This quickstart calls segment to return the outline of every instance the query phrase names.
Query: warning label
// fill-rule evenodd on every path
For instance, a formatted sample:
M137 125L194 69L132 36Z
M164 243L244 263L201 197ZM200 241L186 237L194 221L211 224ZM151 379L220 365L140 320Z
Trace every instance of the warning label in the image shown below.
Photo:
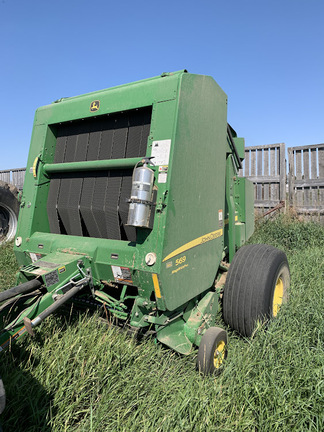
M131 271L128 267L111 266L115 281L118 282L128 284L133 284L132 278L131 275Z
M34 253L30 253L30 257L33 263L42 258L42 254Z
M222 227L223 225L223 213L222 209L218 211L218 217L219 223L219 227Z
M151 156L154 158L153 161L156 166L165 166L169 165L170 150L171 144L171 139L165 139L167 140L163 140L153 141Z

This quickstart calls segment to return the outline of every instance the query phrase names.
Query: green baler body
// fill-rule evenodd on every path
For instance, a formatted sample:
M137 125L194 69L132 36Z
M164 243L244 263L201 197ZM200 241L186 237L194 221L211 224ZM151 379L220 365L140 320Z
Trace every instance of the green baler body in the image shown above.
M76 97L61 100L37 110L35 118L20 212L15 253L20 266L27 266L41 256L46 261L57 254L65 253L85 257L90 264L93 279L99 290L109 285L135 287L135 302L130 318L132 326L158 325L177 311L182 311L183 316L212 289L222 261L227 254L231 260L236 247L240 246L253 232L253 191L247 179L240 178L227 132L227 96L211 77L191 74L181 71L146 80ZM154 172L155 204L152 208L151 227L134 229L131 237L127 234L130 230L125 221L131 189L131 175L136 162L153 154L156 165L151 167ZM146 256L150 253L156 254L156 263L151 265L146 264ZM244 141L235 137L239 154L244 146ZM22 270L19 281L24 281L28 275ZM152 310L157 310L158 318L152 318ZM37 276L37 260L34 264Z

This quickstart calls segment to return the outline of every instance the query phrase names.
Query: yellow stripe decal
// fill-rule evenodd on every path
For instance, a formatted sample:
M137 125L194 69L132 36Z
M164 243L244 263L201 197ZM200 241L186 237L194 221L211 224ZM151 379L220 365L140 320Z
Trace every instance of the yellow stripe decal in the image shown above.
M179 248L175 250L166 257L164 258L162 262L164 262L172 258L177 255L182 253L192 248L200 245L220 237L223 235L223 229L219 229L219 230L214 231L204 235L200 237L185 244Z
M157 298L161 298L161 294L159 284L158 278L156 273L155 275L153 272L152 276L153 282L155 293Z
M38 156L37 156L34 161L33 165L32 169L33 167L33 177L36 178L37 176L37 166L39 158Z

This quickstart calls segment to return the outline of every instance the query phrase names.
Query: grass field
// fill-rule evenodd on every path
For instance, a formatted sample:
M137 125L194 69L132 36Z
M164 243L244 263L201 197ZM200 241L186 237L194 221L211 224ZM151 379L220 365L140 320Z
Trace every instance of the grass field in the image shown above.
M2 356L0 370L7 389L7 407L2 416L4 432L59 431L220 431L272 431L324 431L324 316L324 229L317 225L281 217L273 221L264 222L256 231L250 243L269 243L287 252L292 277L289 303L283 307L277 318L266 328L260 326L252 339L244 339L229 330L229 354L223 374L217 377L202 377L195 371L195 355L181 357L151 340L138 343L113 328L103 328L93 316L53 316L37 329L35 339L27 337ZM12 251L12 244L0 249L0 286L12 286L17 268Z

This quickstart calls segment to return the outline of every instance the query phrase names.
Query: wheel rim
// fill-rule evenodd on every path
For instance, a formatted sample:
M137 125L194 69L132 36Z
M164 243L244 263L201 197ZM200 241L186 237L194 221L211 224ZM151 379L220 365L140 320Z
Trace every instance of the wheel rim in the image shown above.
M275 318L276 317L279 311L281 304L282 306L284 291L284 286L283 281L281 277L280 276L277 280L274 292L273 299L272 314Z
M2 203L0 206L1 227L0 240L0 244L4 242L11 241L15 236L17 228L17 217L13 210Z
M225 343L224 341L220 341L217 345L217 346L214 352L214 365L215 369L219 369L221 366L224 360L225 354Z

